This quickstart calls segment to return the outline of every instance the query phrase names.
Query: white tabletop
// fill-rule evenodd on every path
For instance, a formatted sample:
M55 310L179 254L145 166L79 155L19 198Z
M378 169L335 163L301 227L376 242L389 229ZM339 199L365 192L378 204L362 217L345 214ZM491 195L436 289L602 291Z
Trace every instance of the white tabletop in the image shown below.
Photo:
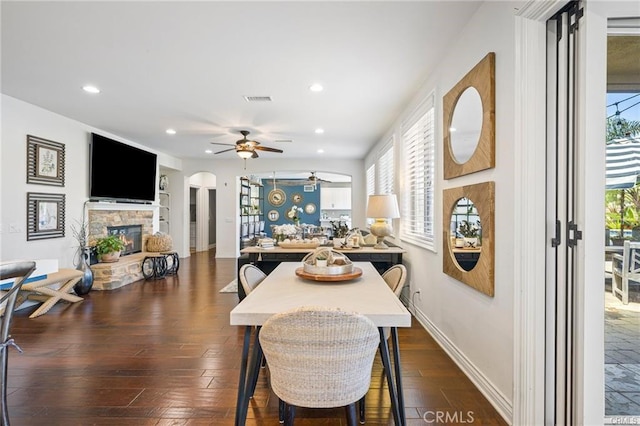
M394 294L370 262L354 262L354 266L363 270L362 276L354 280L343 282L315 282L298 277L295 273L296 268L303 266L300 262L282 262L250 294L230 312L230 325L261 325L273 314L302 306L325 306L363 314L373 321L377 327L411 327L411 314Z

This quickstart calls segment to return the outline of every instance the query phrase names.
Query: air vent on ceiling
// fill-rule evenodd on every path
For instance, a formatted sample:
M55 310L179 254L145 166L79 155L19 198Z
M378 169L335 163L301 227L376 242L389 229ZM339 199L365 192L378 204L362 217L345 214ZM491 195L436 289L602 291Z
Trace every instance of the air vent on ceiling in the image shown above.
M273 99L269 96L244 96L244 99L248 102L271 102L272 100Z
M275 142L273 143L291 143L294 141L291 139L278 139L273 141Z

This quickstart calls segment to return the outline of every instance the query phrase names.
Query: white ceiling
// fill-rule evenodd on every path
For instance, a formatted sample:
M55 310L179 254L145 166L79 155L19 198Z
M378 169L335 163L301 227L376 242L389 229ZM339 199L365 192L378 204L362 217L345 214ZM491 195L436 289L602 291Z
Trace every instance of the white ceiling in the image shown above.
M311 158L321 155L331 158L363 158L372 145L378 142L421 85L456 34L479 6L480 1L272 2L205 2L93 2L1 2L1 92L179 158L207 158L206 149L223 150L209 142L232 143L241 138L238 129L251 130L250 138L284 150L284 154L259 152L262 158ZM272 96L273 102L247 103L244 96ZM103 91L97 95L89 95L80 88L91 82ZM308 87L317 81L326 89L320 93L309 92ZM214 158L235 158L231 151ZM318 126L326 130L321 136L313 133ZM173 127L178 134L171 136L164 131ZM282 139L293 139L292 143L275 142Z

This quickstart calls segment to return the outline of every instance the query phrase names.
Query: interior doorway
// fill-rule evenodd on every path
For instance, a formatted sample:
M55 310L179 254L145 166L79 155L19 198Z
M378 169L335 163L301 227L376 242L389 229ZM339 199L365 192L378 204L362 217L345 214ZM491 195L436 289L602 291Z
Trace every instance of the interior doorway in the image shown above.
M192 253L196 251L197 235L197 203L198 189L193 187L190 188L189 207L189 248Z
M216 193L216 189L208 189L208 203L209 207L208 212L208 230L209 228L208 237L209 249L212 249L216 247Z

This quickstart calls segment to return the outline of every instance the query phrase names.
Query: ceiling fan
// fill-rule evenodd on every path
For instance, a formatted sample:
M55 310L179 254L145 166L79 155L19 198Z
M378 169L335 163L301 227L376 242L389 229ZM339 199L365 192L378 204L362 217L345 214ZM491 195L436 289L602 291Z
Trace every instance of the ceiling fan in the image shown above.
M282 185L288 186L297 185L313 185L315 189L318 183L331 183L331 181L327 180L317 177L316 172L312 171L309 177L305 179L279 179L278 182Z
M234 150L238 155L240 157L244 159L253 158L258 158L258 154L257 151L263 151L281 153L283 152L283 150L259 145L260 142L253 140L248 140L247 137L250 132L246 130L241 130L240 132L243 136L243 138L239 140L234 144L211 142L211 144L229 146L233 147L213 153L218 154Z

